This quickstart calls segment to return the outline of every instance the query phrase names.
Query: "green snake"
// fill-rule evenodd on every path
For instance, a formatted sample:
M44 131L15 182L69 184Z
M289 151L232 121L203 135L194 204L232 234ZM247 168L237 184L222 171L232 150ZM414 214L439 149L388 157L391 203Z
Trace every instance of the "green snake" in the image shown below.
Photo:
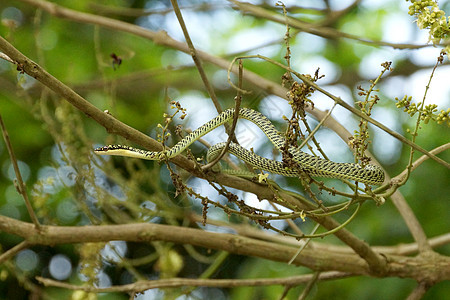
M293 161L298 164L298 169L290 168L286 168L282 162L269 159L260 156L234 143L230 143L228 149L229 152L243 160L255 168L289 177L299 177L302 171L307 173L311 176L327 177L353 180L367 184L378 185L383 183L385 177L384 172L380 167L373 165L368 165L363 168L359 164L351 163L338 163L323 159L306 153L294 147L287 149L292 156ZM121 145L113 145L97 148L93 151L97 154L102 155L112 155L132 157L149 160L162 160L166 158L171 158L183 152L189 145L214 129L233 119L236 110L233 108L223 112L197 129L193 131L185 137L169 150L161 151L148 151L127 146ZM265 134L276 148L281 152L285 144L285 138L278 132L269 119L259 112L246 108L239 109L239 118L246 119L256 124ZM226 143L220 143L211 147L208 151L207 160L211 161L220 154Z

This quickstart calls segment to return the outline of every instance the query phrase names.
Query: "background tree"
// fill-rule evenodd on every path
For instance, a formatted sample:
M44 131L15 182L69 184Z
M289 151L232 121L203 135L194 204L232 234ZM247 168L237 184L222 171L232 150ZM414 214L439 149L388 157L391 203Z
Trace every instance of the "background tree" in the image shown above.
M329 299L391 298L432 299L444 298L449 288L449 177L449 67L443 49L448 52L448 2L420 1L327 1L263 3L183 1L178 9L176 1L76 1L69 4L36 0L1 1L0 6L2 25L0 29L0 112L11 142L0 145L2 167L0 221L2 253L0 257L0 293L9 299L32 298L175 298L184 294L191 298L244 299ZM109 144L125 144L156 151L175 144L190 129L197 128L223 110L236 106L252 108L265 113L294 146L308 140L303 150L341 162L379 163L388 175L383 185L368 190L363 184L303 175L298 178L258 175L216 173L203 168L206 145L229 139L223 128L193 144L188 151L168 161L156 162L128 158L96 156L93 147ZM282 161L282 156L254 125L244 121L228 126L242 146L268 157ZM231 168L246 169L245 165L232 157L224 157Z

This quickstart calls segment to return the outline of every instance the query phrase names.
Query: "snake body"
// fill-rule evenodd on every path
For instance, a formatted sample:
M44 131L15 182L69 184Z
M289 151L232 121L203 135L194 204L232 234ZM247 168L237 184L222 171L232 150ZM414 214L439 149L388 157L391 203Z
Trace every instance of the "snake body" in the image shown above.
M380 167L373 165L368 165L363 168L359 164L351 163L338 163L323 159L306 153L294 147L290 147L288 151L301 170L290 168L286 168L283 164L283 162L271 160L260 156L234 143L230 143L228 151L256 168L280 175L291 177L298 177L302 170L312 176L327 177L353 180L367 184L371 184L378 185L383 183L385 175L383 171ZM189 145L214 129L233 119L236 110L232 108L225 111L192 132L185 137L169 150L161 151L148 151L127 146L119 145L112 145L98 148L93 151L100 155L112 155L134 157L149 160L160 160L166 158L171 158L183 152ZM276 129L267 117L260 113L251 109L245 108L239 109L239 118L247 119L257 125L265 134L276 148L281 151L285 144L285 139ZM209 161L213 160L222 150L225 146L225 143L220 143L213 146L208 150L207 159Z

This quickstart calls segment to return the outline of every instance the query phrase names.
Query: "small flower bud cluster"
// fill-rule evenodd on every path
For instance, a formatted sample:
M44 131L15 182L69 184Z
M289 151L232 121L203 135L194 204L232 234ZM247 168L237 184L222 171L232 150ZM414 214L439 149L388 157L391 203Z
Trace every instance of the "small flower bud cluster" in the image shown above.
M177 101L172 101L170 102L171 106L170 109L176 109L176 111L172 114L170 114L164 113L163 116L165 120L165 126L161 125L163 124L158 124L157 127L161 129L163 133L157 135L158 140L163 143L168 140L171 136L171 132L167 132L169 126L176 114L177 114L181 111L182 115L180 117L181 121L182 120L186 117L187 113L185 108L182 108L181 104ZM181 131L181 127L177 127L177 132Z
M409 8L409 15L418 17L416 21L419 28L422 29L426 28L430 30L429 33L429 40L436 44L440 43L441 39L445 39L449 37L450 33L450 29L449 25L450 21L450 17L446 18L444 11L440 10L437 1L429 0L409 0L412 4ZM450 45L446 49L450 50Z
M436 120L438 124L442 124L446 123L450 128L450 109L449 107L446 111L442 110L439 113L436 117Z
M403 111L407 113L412 117L418 112L422 112L420 118L425 124L428 124L430 120L435 121L439 124L443 124L445 123L450 127L450 120L449 118L450 108L447 109L447 111L442 110L438 113L436 113L438 110L436 104L431 104L427 105L422 109L419 108L416 103L412 102L412 97L406 95L400 100L397 98L394 99L397 101L396 106L398 108L404 108Z

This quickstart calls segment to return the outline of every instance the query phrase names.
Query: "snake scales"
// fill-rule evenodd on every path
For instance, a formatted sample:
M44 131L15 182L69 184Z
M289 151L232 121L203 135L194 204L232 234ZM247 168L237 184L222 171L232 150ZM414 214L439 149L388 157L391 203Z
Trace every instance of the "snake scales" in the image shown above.
M368 184L378 185L383 183L385 175L383 171L380 167L373 165L368 165L363 168L358 164L352 163L338 163L323 159L303 152L297 148L291 147L288 150L294 160L302 170L312 176L327 177L345 179L349 179ZM225 111L189 134L185 137L169 150L158 152L142 150L127 146L119 145L113 145L97 148L93 151L97 154L102 155L112 155L134 157L149 160L159 160L173 157L181 153L190 145L204 135L216 128L233 119L235 111L233 108ZM273 173L291 177L299 177L300 171L293 168L288 168L284 167L283 162L271 160L260 156L234 143L230 143L228 151L245 161L254 167L260 169ZM239 117L246 119L256 124L265 134L276 148L281 151L285 144L285 139L278 132L267 117L256 111L246 108L239 109ZM213 160L222 150L226 143L220 143L213 146L208 150L207 159L209 161Z

